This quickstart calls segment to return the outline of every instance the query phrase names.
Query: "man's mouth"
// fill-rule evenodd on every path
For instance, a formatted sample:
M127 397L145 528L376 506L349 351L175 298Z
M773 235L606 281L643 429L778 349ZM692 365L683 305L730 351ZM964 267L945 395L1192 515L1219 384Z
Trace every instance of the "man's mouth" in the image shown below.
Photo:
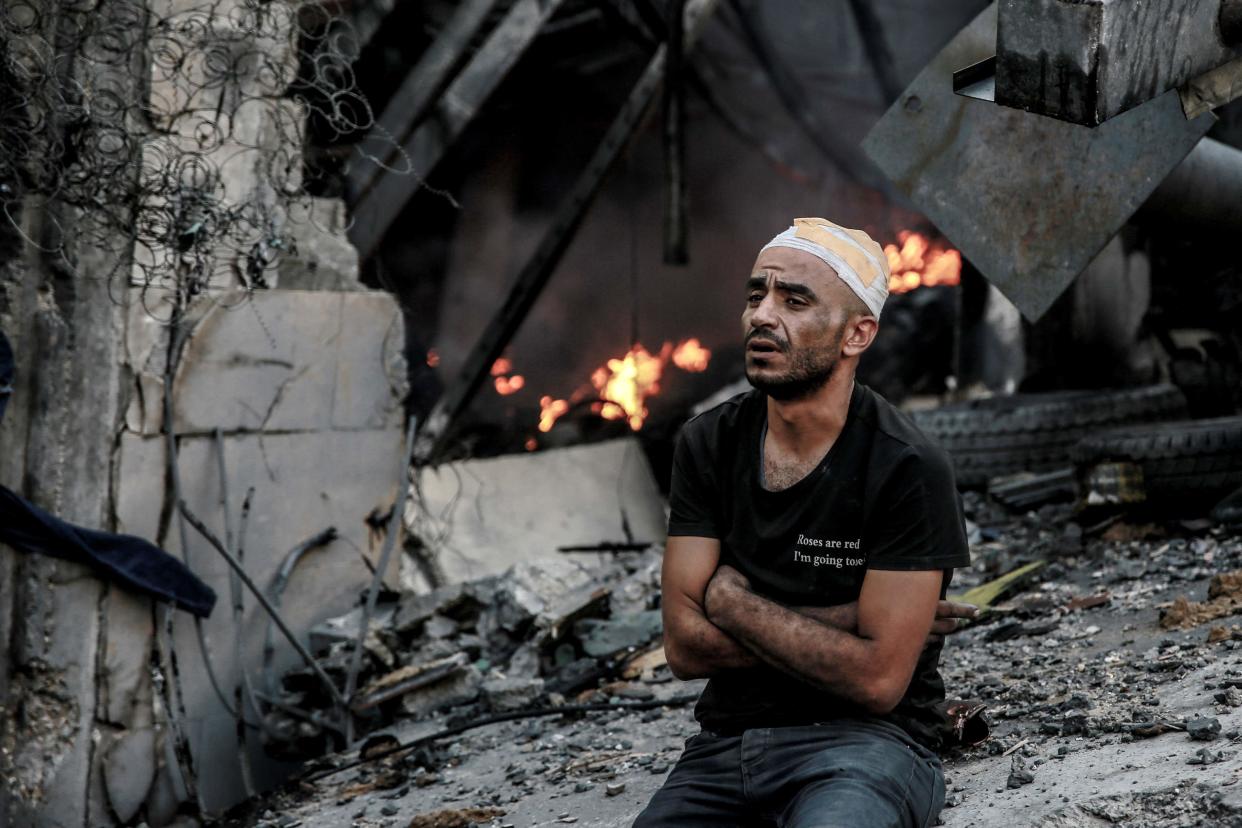
M747 353L760 354L773 354L778 353L782 350L778 344L769 340L761 339L751 339L746 346Z

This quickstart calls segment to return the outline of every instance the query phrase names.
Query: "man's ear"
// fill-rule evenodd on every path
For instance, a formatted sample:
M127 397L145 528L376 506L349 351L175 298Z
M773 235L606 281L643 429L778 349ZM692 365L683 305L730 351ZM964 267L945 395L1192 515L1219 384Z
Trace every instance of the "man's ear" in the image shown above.
M849 321L842 342L842 356L847 358L860 355L869 348L875 338L878 331L878 321L873 315L855 316Z

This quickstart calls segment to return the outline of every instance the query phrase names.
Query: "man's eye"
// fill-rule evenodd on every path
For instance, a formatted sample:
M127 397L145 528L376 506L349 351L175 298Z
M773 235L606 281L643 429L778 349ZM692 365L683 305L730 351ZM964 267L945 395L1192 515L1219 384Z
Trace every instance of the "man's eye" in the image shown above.
M806 304L802 298L795 296L791 296L786 300L789 305L800 306Z
M747 298L748 302L752 303L756 303L762 300L762 294L755 292L751 292Z

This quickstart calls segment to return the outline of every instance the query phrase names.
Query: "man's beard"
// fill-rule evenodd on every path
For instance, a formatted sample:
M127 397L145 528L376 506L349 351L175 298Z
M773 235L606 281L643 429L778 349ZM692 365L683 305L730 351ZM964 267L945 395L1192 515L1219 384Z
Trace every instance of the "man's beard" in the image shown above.
M788 342L772 333L759 334L754 330L747 338L747 343L753 338L775 343L785 355L791 355L791 364L785 372L776 376L754 376L748 364L746 368L746 378L753 387L778 401L789 402L807 398L827 384L840 362L840 344L845 330L838 329L830 342L821 348L792 351Z

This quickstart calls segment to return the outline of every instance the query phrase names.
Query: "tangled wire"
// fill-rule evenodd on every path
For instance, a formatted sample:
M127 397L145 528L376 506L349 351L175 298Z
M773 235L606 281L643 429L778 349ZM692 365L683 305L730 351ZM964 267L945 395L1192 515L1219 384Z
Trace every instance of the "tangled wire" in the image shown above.
M114 294L136 287L148 312L169 321L193 298L210 288L241 288L241 296L266 285L281 257L294 253L292 225L313 220L304 151L310 122L323 143L355 142L372 126L373 114L350 73L355 43L348 23L321 4L268 0L6 0L0 7L0 202L13 229L29 243L74 269L72 249L103 250L111 271L83 275L108 279ZM36 234L21 219L22 209L41 211Z

